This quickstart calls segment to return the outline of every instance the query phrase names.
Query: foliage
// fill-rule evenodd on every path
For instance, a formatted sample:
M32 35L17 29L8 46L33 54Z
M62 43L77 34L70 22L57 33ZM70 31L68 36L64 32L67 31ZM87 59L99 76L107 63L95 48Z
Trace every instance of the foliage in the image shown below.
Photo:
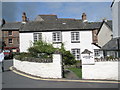
M112 59L114 59L114 57L112 56L107 56L106 58L107 60Z
M81 68L82 67L82 63L81 60L77 60L75 65L77 69L78 68Z
M26 57L31 57L33 56L29 53L21 52L23 53L20 53L14 56L15 59L21 60Z
M54 48L53 45L42 41L38 41L34 43L32 47L28 48L28 53L20 53L19 56L15 56L19 59L25 60L24 58L27 57L41 58L46 59L52 58L52 54L56 52L56 51L61 53L63 58L63 63L66 65L72 65L76 63L75 57L69 52L71 51L66 51L64 47L64 46L63 42L60 49L58 48ZM26 61L27 60L29 59L26 59Z
M63 61L65 65L72 65L76 63L75 57L69 52L71 51L66 51L64 47L64 44L62 43L60 51L62 53Z
M74 57L70 52L71 51L65 51L62 56L63 56L63 60L65 65L72 65L76 63L76 61Z
M41 56L47 57L47 55L49 55L55 52L56 49L51 45L53 44L49 44L45 42L41 41L38 41L34 43L33 47L28 48L29 53L30 53L35 57L40 57L38 56L42 57Z

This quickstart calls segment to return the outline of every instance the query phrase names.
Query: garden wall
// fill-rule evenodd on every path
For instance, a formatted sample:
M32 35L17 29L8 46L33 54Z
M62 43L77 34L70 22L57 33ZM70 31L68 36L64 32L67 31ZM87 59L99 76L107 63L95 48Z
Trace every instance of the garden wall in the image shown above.
M118 67L120 63L120 62L116 61L103 61L99 62L95 62L95 64L91 65L93 64L83 64L82 67L82 78L85 79L99 79L114 80L118 80L119 79L120 81L119 73L120 75L120 69L119 71Z
M40 63L34 62L22 61L14 59L13 61L15 63L13 64L16 69L29 74L37 76L44 78L62 78L62 58L60 54L53 54L53 62L49 63Z

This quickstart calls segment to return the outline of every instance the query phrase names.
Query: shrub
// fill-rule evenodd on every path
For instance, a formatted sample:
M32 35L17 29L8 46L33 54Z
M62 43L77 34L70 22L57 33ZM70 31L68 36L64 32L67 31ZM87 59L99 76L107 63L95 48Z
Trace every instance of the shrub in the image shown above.
M66 51L64 47L64 45L62 42L61 49L57 48L54 48L52 44L49 44L45 42L41 41L38 41L34 43L32 47L28 48L28 53L21 53L16 56L15 57L15 58L23 61L27 60L28 61L32 61L33 58L35 62L36 61L39 62L40 60L39 59L48 59L52 59L52 54L56 52L56 53L59 52L62 54L63 62L65 65L74 65L76 62L75 57L69 52L71 51ZM38 59L37 59L35 58L40 58Z
M65 65L73 65L77 62L76 61L74 57L70 52L71 51L66 51L62 54L63 58L63 61Z
M64 44L62 43L60 51L62 53L63 61L65 65L74 65L76 62L74 55L69 52L71 51L66 51L64 47Z
M38 41L34 43L33 47L28 48L29 53L30 53L35 57L43 56L43 55L46 56L48 55L49 57L49 55L54 53L56 49L51 45L53 44L49 44L45 42L41 41ZM46 55L44 55L44 54L45 54Z

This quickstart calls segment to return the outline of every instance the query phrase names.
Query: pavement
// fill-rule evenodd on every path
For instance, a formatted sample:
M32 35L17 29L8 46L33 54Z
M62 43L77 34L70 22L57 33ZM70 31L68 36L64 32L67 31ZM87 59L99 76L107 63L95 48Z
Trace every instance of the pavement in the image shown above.
M107 81L103 80L105 81L99 80L80 80L75 76L74 75L73 73L72 76L70 74L69 78L57 79L46 79L33 76L20 72L12 68L11 66L13 66L13 64L12 60L6 60L5 63L5 72L2 73L2 87L5 88L118 88L119 86L119 84L120 82L114 81ZM75 78L70 79L70 77L74 77ZM10 71L9 69L10 67Z

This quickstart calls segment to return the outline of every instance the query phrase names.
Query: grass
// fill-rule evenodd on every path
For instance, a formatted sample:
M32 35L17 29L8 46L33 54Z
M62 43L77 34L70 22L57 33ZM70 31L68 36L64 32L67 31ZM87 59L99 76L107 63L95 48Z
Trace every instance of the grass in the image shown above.
M82 78L82 68L69 68L69 70L73 71L81 80Z

